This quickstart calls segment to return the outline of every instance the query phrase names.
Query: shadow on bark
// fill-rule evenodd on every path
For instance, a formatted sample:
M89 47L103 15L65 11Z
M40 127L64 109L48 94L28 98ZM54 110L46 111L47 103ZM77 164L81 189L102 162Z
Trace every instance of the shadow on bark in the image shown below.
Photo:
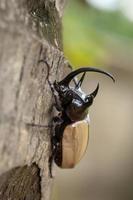
M12 169L0 176L0 200L40 200L41 198L41 188L40 184L41 180L40 174L39 176L40 171L37 165L35 164L30 165L32 166L17 167Z

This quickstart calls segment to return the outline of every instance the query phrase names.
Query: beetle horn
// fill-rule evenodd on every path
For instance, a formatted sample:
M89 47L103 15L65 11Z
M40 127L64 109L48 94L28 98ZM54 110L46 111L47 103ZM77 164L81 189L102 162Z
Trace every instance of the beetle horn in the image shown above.
M84 72L82 76L76 85L75 88L76 89L80 88L85 77L86 72Z
M99 84L98 82L96 89L90 94L88 95L91 96L94 98L95 98L98 92L99 88Z
M85 99L87 102L85 103L85 107L89 107L91 104L92 106L93 100L96 96L98 92L99 88L99 83L98 83L96 88L91 94L87 95Z
M109 73L99 69L91 67L82 67L84 68L80 68L74 71L73 71L64 78L64 79L57 84L61 85L65 85L65 86L69 85L70 81L76 76L81 73L86 72L96 72L104 74L111 78L115 83L115 80L113 76Z

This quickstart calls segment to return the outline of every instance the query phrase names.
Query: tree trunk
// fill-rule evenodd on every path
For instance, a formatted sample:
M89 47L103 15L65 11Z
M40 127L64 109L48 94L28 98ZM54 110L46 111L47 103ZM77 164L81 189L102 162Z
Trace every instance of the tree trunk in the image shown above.
M63 9L64 0L37 0L1 0L0 3L0 161L1 159L0 166L0 200L49 200L52 180L49 175L49 170L48 161L50 153L50 141L51 129L49 125L52 123L53 111L53 97L47 80L50 79L52 83L55 79L60 80L63 76L64 70L67 69L67 63L64 58L62 51L61 30L61 17ZM43 59L48 61L50 68L50 74L48 74L48 70L45 64L39 61Z

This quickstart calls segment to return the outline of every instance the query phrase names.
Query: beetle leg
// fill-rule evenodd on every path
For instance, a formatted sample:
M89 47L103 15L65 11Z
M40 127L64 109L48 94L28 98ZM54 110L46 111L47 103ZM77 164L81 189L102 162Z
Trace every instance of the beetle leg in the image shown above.
M46 65L48 70L47 79L49 85L55 100L55 101L54 105L57 110L58 111L62 111L63 109L61 105L60 106L60 102L58 96L55 91L53 83L51 83L48 77L49 77L50 66L49 65L47 61L45 60L40 60L39 63L42 62L44 62Z
M51 178L53 178L52 171L52 167L55 155L55 152L53 147L52 146L52 151L51 155L49 159L49 173ZM51 144L53 145L52 142Z
M63 125L63 118L62 120L61 116L57 116L53 118L53 120L54 124L52 134L53 132L51 139L51 154L49 160L49 170L51 179L53 177L52 174L52 165L55 158L56 157L59 146L60 136L60 128L62 123Z
M53 178L52 171L53 158L53 154L52 154L49 159L49 172L50 178Z
M53 178L52 172L52 168L53 162L57 153L59 142L58 142L56 137L55 134L51 137L51 155L49 159L49 169L50 177Z
M40 124L38 124L25 122L25 125L28 126L35 127L46 128L49 129L47 128L52 128L54 126L51 124L46 125Z
M49 85L51 89L52 93L54 97L55 103L53 105L57 110L58 111L62 111L63 109L60 103L58 96L55 91L53 84L48 80Z
M56 142L54 141L54 137L55 133L53 132L54 130L53 128L53 131L52 131L54 134L52 134L51 141L51 154L49 158L49 169L50 177L53 178L52 172L52 168L53 162L55 155L56 152L55 151L56 147L55 146Z
M55 98L55 103L53 105L57 110L57 111L61 112L63 109L61 105L60 106L60 102L57 98L53 97Z
M63 121L60 116L56 116L53 118L53 122L56 124L61 124Z
M53 162L57 153L59 143L57 143L56 139L55 142L53 137L53 141L51 143L53 147L52 146L52 151L51 155L49 159L49 169L50 177L53 178L52 172L52 168Z
M61 108L60 102L58 96L55 91L54 88L53 84L48 80L48 82L50 86L51 90L55 100L55 103L53 104L58 111L62 111L62 106Z

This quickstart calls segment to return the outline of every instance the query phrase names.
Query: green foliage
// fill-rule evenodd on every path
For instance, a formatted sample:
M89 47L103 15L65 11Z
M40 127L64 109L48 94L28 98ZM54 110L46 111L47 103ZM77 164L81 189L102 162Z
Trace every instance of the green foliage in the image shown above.
M86 4L76 0L72 0L66 10L63 22L64 26L64 49L66 56L74 65L79 66L102 64L107 55L106 49L105 47L109 40L115 40L115 41L119 40L119 44L125 42L133 45L133 24L126 19L120 12L110 12L97 10L91 7ZM121 49L121 44L120 47Z

